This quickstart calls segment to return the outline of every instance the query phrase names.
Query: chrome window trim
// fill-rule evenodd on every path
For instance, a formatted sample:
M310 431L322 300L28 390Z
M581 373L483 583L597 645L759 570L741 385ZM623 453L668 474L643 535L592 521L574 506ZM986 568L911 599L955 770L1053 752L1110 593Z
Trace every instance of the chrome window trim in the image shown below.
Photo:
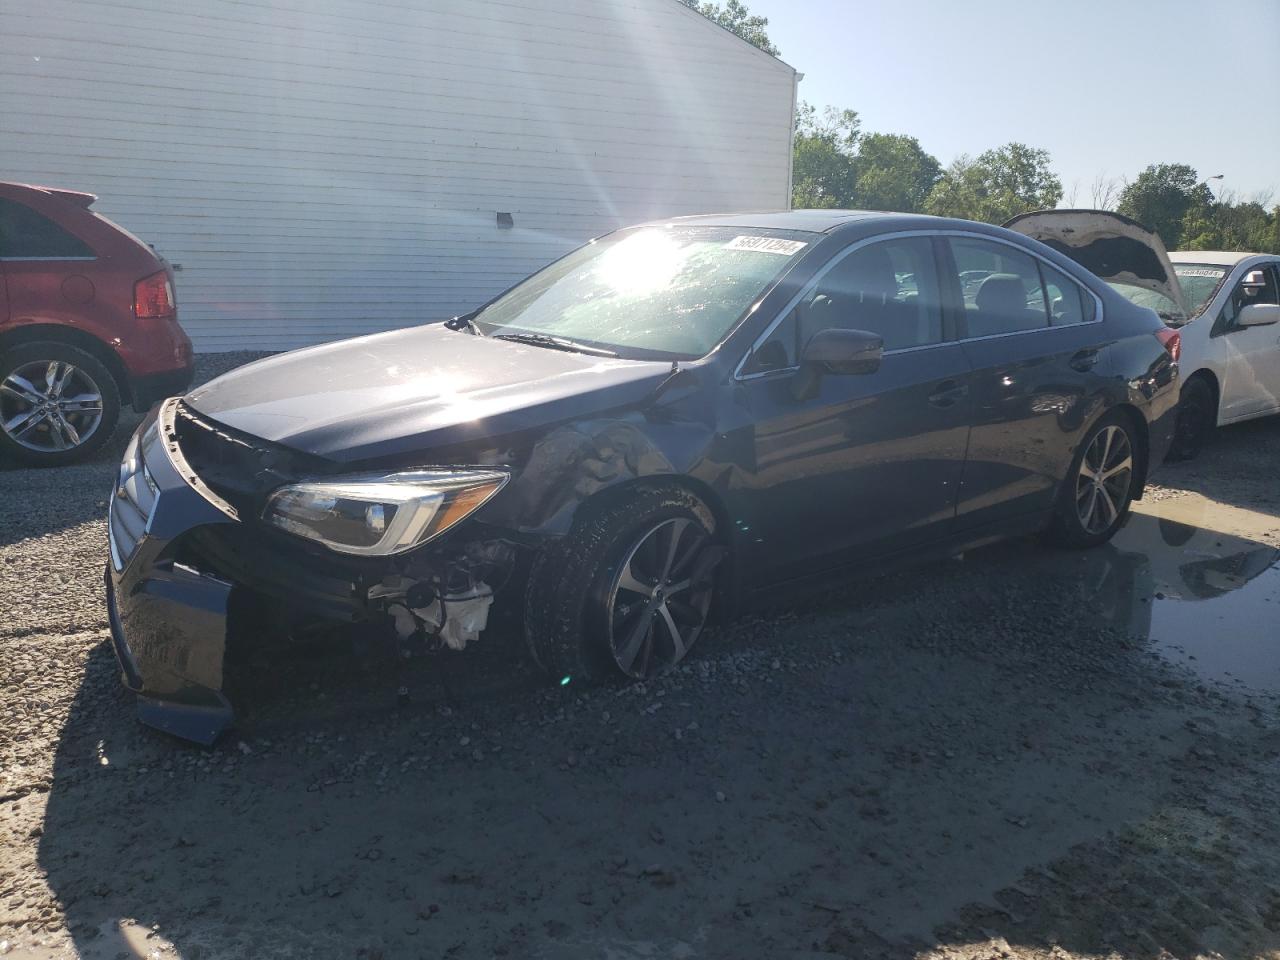
M1051 267L1093 298L1095 309L1094 319L1079 323L1054 326L1048 323L1043 327L978 337L965 337L912 347L885 351L884 356L894 355L967 342L976 342L1102 323L1104 319L1103 302L1097 294L1068 273L1060 266L1034 251L1010 240L964 230L954 229L898 231L865 238L846 247L830 260L786 305L751 345L734 369L733 380L742 381L798 371L799 364L773 370L744 374L743 369L749 359L768 339L783 321L822 278L842 260L860 248L876 243L900 238L933 237L955 237L982 240L1007 246ZM940 270L941 264L934 264Z

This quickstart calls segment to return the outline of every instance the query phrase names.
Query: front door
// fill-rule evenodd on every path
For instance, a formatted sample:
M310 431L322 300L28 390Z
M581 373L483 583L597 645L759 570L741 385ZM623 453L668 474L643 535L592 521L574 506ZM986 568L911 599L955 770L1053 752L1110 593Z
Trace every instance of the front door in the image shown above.
M952 522L969 427L969 365L944 325L933 240L920 235L857 243L832 259L742 368L739 389L751 415L754 470L750 480L755 528L747 538L758 554L752 567L781 578L808 574L831 564L876 556L944 537ZM812 395L797 395L799 357L812 334L830 327L867 330L884 338L885 353L879 370L871 374L823 376Z
M1235 286L1215 323L1211 336L1218 340L1224 361L1220 409L1223 422L1271 413L1280 408L1280 326L1274 324L1248 327L1237 326L1236 321L1240 309L1252 303L1280 304L1280 286L1275 265L1258 270L1248 271Z

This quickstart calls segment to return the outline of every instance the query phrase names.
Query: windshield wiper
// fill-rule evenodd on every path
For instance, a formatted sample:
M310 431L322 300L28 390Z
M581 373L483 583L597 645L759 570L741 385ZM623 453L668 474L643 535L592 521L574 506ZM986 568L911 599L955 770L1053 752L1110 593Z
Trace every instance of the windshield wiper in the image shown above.
M570 339L535 333L495 334L494 339L503 340L552 349L605 357L618 357L617 353L601 348L586 345Z

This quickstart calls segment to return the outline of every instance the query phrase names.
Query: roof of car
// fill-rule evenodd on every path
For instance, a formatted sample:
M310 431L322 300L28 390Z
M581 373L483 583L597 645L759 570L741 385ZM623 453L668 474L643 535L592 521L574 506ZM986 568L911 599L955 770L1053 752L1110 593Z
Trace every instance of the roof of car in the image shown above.
M1228 266L1233 266L1250 258L1267 255L1254 252L1224 251L1208 251L1197 250L1193 251L1169 251L1169 257L1172 262L1179 263L1193 263Z
M906 217L911 215L860 210L818 209L802 209L789 211L700 215L675 218L666 222L712 226L749 227L828 232L838 227L855 221Z

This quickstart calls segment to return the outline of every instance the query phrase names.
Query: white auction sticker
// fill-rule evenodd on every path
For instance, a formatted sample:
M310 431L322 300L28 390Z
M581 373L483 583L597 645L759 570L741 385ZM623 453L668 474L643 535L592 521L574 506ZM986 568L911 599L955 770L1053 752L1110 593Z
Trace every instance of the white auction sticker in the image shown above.
M790 256L807 246L807 242L791 240L773 237L740 235L736 237L727 244L725 249L764 252L786 256Z
M1178 277L1220 278L1223 275L1223 271L1206 268L1175 268L1175 272Z

